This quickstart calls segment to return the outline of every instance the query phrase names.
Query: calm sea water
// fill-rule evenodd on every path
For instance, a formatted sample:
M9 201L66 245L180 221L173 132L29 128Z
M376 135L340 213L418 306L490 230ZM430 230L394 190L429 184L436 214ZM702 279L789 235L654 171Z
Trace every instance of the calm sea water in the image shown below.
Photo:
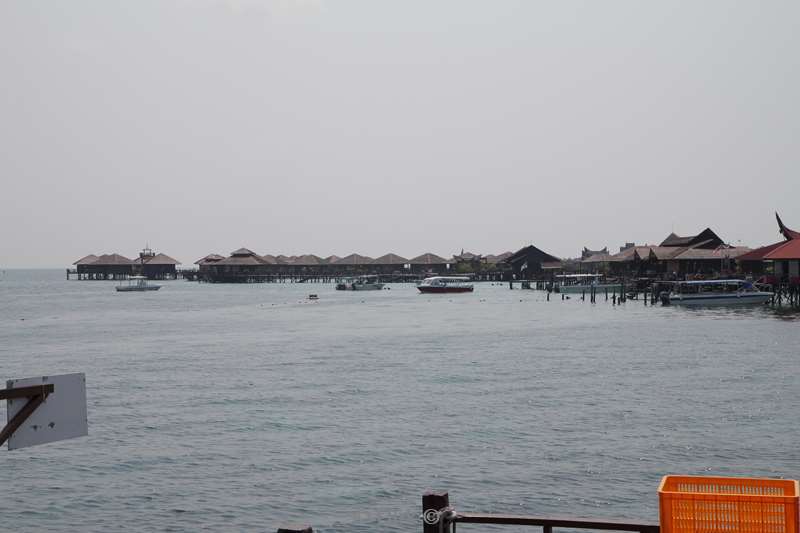
M544 293L483 284L469 295L420 296L412 285L391 285L391 290L369 293L336 292L331 285L273 284L243 286L169 282L155 294L117 294L111 282L67 282L62 271L7 271L0 274L0 379L84 371L87 377L90 436L11 452L0 450L0 523L8 531L195 531L270 531L285 523L309 523L322 532L421 532L420 501L425 489L449 490L452 503L461 510L657 520L657 484L663 474L674 473L800 477L800 319L764 308L696 310L644 306L642 302L588 304L578 299L545 301ZM319 293L319 302L305 299L310 292Z

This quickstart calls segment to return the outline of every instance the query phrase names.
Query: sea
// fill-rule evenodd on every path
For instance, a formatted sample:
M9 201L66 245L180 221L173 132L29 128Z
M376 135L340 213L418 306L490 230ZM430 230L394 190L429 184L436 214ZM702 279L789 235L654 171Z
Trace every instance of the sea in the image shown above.
M308 524L318 532L421 532L421 495L428 490L449 492L451 504L459 511L658 521L658 484L668 474L726 475L800 478L800 314L766 307L692 309L646 305L641 299L615 305L599 294L596 303L529 290L510 290L507 284L478 283L472 294L421 295L412 284L392 284L376 292L336 292L332 284L281 283L248 285L166 281L158 292L116 293L113 282L65 280L64 270L7 270L0 272L0 379L82 372L86 374L89 436L11 451L0 449L0 522L4 531L274 531L284 524ZM510 531L506 528L461 525L459 531Z

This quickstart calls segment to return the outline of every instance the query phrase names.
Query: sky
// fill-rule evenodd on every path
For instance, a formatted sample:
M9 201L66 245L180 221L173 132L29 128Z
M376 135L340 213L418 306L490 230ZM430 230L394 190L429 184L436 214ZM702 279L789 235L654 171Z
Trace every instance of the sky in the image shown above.
M780 240L773 214L778 211L788 226L800 228L800 118L799 1L548 1L215 0L59 1L0 0L0 267L65 267L87 254L120 253L133 258L146 244L187 264L211 252L225 254L244 245L260 254L381 255L390 251L410 258L427 251L446 256L463 250L494 255L531 244L560 257L577 257L583 247L618 249L624 242L658 243L671 232L688 236L710 226L729 244L756 246Z

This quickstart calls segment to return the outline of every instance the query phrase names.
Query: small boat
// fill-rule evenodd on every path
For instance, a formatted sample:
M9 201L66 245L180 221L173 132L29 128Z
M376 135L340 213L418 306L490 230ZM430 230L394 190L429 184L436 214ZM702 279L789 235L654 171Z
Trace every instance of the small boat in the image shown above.
M132 276L128 278L128 284L126 285L121 282L116 288L116 291L121 292L135 292L154 291L160 289L162 285L150 284L145 276Z
M622 283L609 283L604 281L602 275L598 274L567 274L555 276L558 280L553 289L555 293L574 294L589 293L593 289L597 292L602 293L606 291L611 292L621 292L622 288Z
M384 284L379 282L378 276L374 275L366 275L355 278L348 278L344 280L336 285L336 290L351 290L356 291L379 290L383 289Z
M309 294L308 297L308 299L314 301L319 299L318 295L316 294Z
M468 277L453 277L434 276L425 279L416 286L421 293L456 293L473 292L474 288Z
M766 303L773 297L773 293L761 290L751 282L737 279L729 279L725 280L689 281L675 282L672 289L668 292L661 293L662 303L676 305L727 305L760 304Z

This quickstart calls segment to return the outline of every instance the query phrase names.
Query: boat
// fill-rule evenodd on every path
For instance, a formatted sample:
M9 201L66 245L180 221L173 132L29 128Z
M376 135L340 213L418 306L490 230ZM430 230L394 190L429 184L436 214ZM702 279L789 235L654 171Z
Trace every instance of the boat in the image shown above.
M661 294L663 304L682 305L725 305L764 304L774 296L772 292L761 290L750 281L735 279L726 279L724 280L690 281L675 282L671 290Z
M555 276L558 280L553 289L555 293L574 294L589 293L594 289L596 293L609 292L621 292L622 288L622 284L605 282L602 274L567 274Z
M453 277L434 276L425 279L416 286L421 293L456 293L473 292L474 288L468 277Z
M356 291L379 290L383 289L384 284L379 282L378 276L374 275L367 275L354 278L347 278L336 284L336 290L351 290Z
M135 292L154 291L160 289L162 285L150 284L145 276L132 276L128 278L128 284L126 285L121 282L116 288L116 291L121 292Z

